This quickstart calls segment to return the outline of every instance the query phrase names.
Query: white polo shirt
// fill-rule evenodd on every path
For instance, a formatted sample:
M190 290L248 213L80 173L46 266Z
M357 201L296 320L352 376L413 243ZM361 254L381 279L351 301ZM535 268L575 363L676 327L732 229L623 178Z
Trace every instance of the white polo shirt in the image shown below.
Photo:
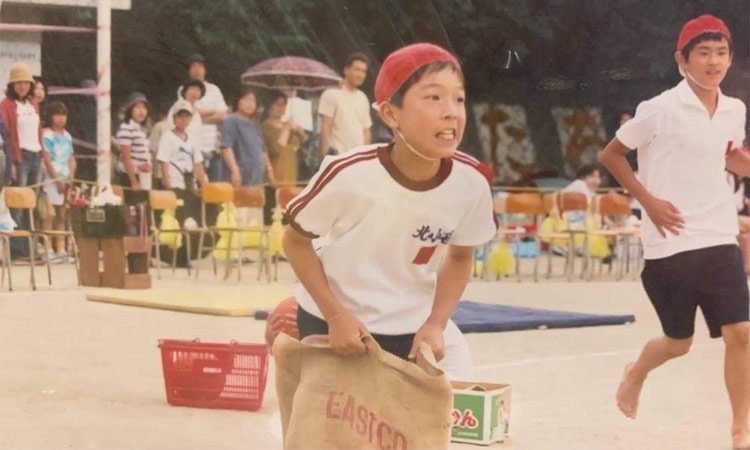
M742 101L719 93L718 105L713 117L709 117L708 112L685 79L675 87L639 105L634 118L620 127L615 136L627 147L638 149L639 178L647 190L656 197L672 202L680 211L685 222L684 227L677 236L667 232L666 239L661 236L648 216L644 213L642 235L645 259L663 258L681 252L720 245L737 243L738 225L732 193L724 178L726 149L742 146L745 136L746 107Z
M437 274L449 245L474 246L486 243L495 236L496 226L490 185L476 168L474 160L459 151L451 158L442 159L439 173L432 179L421 182L410 181L396 168L390 156L391 146L383 144L358 147L345 155L324 158L322 167L302 192L288 204L287 213L292 227L309 237L323 237L324 244L317 251L330 286L336 298L374 333L392 335L414 333L430 315L435 293ZM323 318L315 302L301 284L297 289L296 297L301 307L318 318Z

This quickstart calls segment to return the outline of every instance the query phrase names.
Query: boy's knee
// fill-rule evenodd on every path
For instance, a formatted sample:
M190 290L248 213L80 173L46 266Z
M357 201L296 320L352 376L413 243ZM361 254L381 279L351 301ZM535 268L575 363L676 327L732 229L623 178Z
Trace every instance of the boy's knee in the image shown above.
M684 355L688 353L692 344L692 338L680 339L667 338L668 340L667 350L670 356L676 358Z
M722 335L725 342L726 346L745 348L750 348L750 322L735 323L737 324L726 325L722 327Z

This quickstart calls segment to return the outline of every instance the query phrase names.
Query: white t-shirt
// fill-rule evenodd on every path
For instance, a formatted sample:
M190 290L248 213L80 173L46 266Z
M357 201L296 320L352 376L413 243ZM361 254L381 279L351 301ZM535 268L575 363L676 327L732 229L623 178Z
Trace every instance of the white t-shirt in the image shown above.
M476 170L473 160L459 151L451 158L444 159L436 178L422 182L409 181L394 165L390 156L391 147L383 144L360 147L345 155L325 158L320 169L307 186L288 206L287 211L291 226L310 238L322 237L323 245L317 251L330 286L336 298L374 333L391 335L414 333L429 316L434 298L437 274L449 245L474 246L486 243L495 236L496 228L491 191L486 179ZM295 295L302 308L321 319L322 314L304 286L300 285Z
M206 90L205 96L196 101L195 106L197 109L206 110L214 109L222 111L230 110L220 89L217 85L203 80ZM218 128L216 124L204 124L201 119L200 135L199 150L206 152L212 151L216 151L218 147ZM178 88L178 99L182 98L179 93L182 88ZM195 115L198 115L197 110Z
M367 96L359 89L352 91L341 88L332 88L323 92L319 104L318 110L319 114L332 118L331 134L329 145L341 154L364 144L364 131L372 126L370 111L370 106Z
M42 149L40 141L40 118L33 105L29 101L23 102L16 101L17 109L17 129L19 141L19 148L37 153Z
M194 141L188 134L188 138L184 140L172 130L168 132L164 133L160 141L156 159L169 165L169 173L172 189L186 189L184 174L193 172L195 164L203 162L203 154L194 146Z
M620 127L615 136L627 147L638 149L639 179L653 196L672 202L680 211L685 222L684 227L677 236L668 232L664 239L645 213L643 219L642 240L643 238L645 259L663 258L681 252L725 244L735 244L738 231L736 212L731 190L724 179L726 149L742 146L745 136L746 109L743 102L720 93L714 117L710 118L706 109L684 79L675 87L639 105L634 118Z

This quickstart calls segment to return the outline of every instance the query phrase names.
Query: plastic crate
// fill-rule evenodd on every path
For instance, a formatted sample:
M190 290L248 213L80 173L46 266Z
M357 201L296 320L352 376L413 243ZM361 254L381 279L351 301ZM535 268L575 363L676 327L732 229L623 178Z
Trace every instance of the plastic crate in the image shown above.
M228 344L214 343L204 343L196 339L192 341L182 340L159 340L161 352L167 402L171 405L178 406L256 411L261 407L266 386L268 363L267 345L232 342Z

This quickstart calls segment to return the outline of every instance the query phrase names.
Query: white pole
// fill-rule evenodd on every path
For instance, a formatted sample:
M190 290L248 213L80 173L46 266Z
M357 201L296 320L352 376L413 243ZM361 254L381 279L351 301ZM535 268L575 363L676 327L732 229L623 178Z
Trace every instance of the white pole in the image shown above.
M111 0L97 0L97 135L97 182L99 186L111 184L111 99L110 95L111 85Z

